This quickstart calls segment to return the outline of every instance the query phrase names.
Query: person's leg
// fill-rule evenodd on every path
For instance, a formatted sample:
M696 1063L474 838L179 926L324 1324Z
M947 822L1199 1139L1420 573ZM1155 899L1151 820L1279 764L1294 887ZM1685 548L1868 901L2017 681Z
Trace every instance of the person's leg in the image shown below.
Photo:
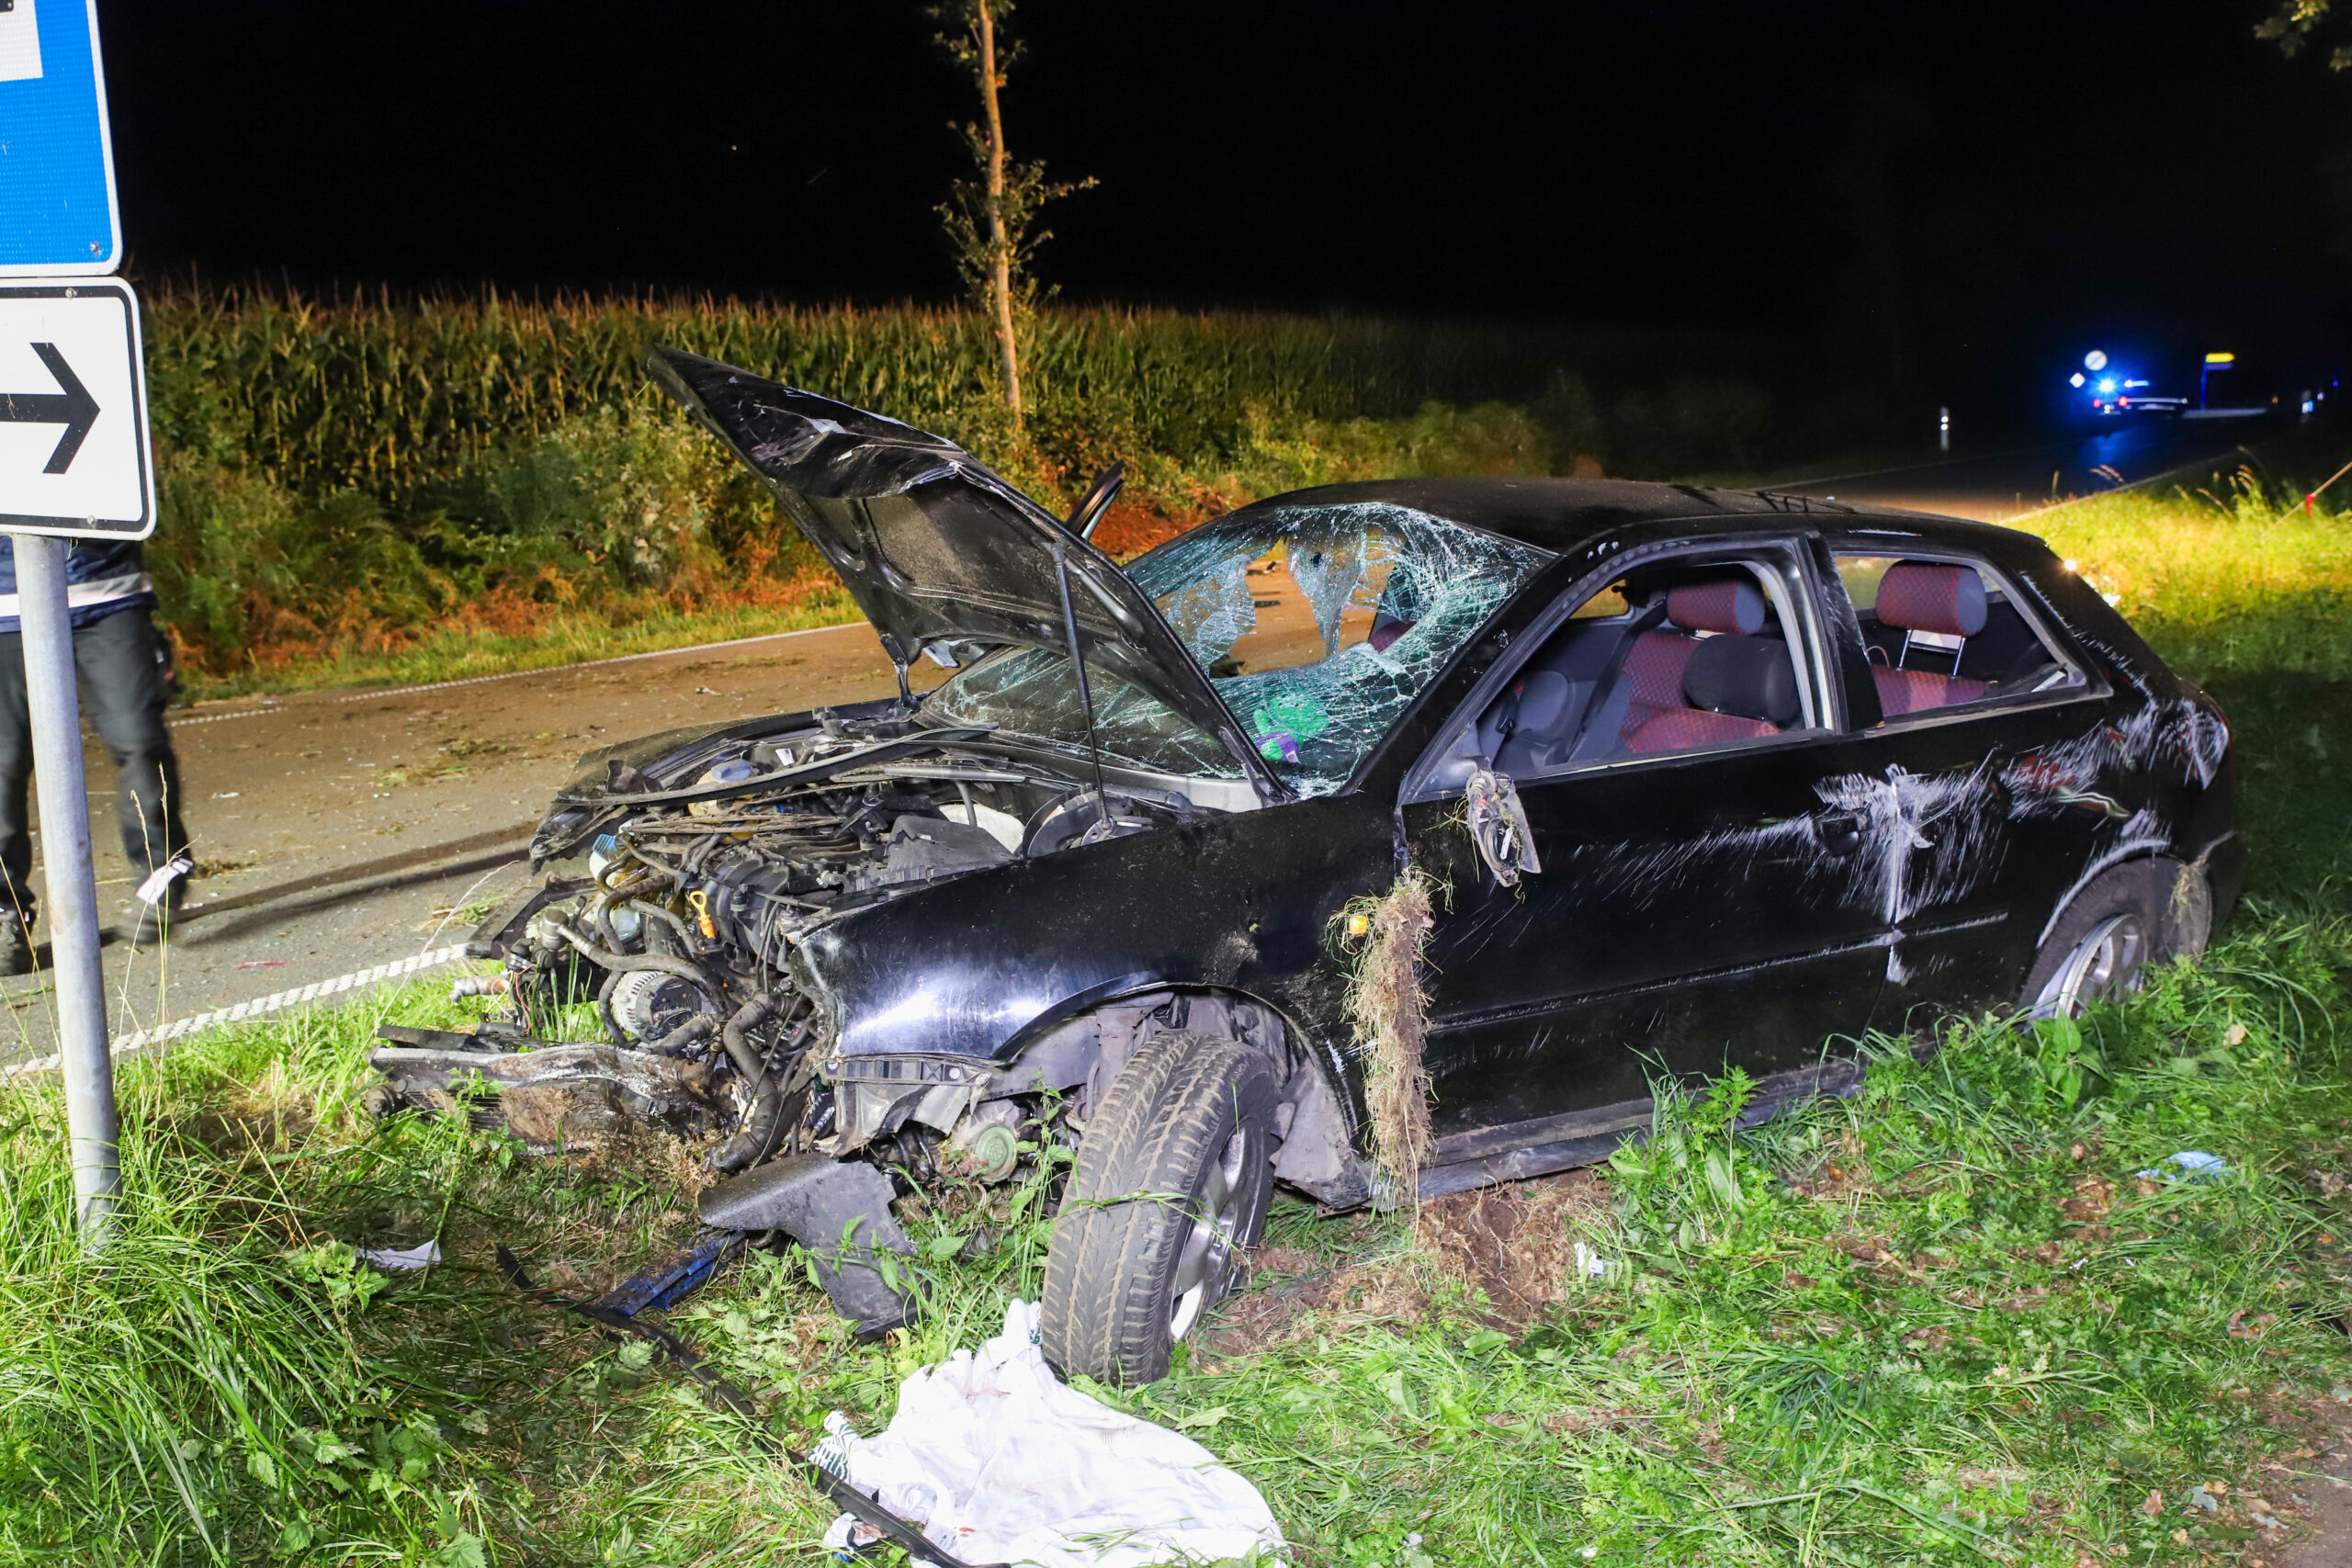
M0 916L17 916L25 929L31 927L37 894L30 874L32 852L28 816L28 783L33 765L20 633L0 634Z
M118 768L118 808L125 852L135 877L141 880L187 849L176 761L163 716L171 693L170 650L144 608L114 613L74 633L75 660L85 710Z

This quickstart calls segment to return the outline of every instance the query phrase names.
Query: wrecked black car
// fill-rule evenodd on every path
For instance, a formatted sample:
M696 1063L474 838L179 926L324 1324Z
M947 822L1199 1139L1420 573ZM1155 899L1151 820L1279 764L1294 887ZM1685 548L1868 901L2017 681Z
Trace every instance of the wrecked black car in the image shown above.
M607 1038L548 1068L607 1085L612 1111L726 1131L702 1216L729 1230L786 1233L818 1252L837 1303L871 1326L911 1304L874 1251L902 1247L887 1171L1012 1180L1042 1145L1076 1148L1045 1281L1045 1352L1065 1371L1147 1382L1243 1269L1278 1184L1339 1211L1380 1196L1350 1000L1349 910L1416 873L1437 889L1420 985L1434 1121L1419 1190L1430 1195L1590 1163L1648 1125L1654 1084L1746 1068L1770 1106L1852 1078L1827 1043L1966 1010L2064 1015L2133 984L2143 965L2199 952L2238 889L2234 759L2225 719L2035 539L2006 529L1786 497L1600 480L1436 479L1327 486L1252 503L1121 567L1086 542L1114 480L1060 520L946 440L685 353L656 349L653 378L758 474L854 594L900 671L901 699L678 731L589 754L537 833L546 882L482 928L515 1020L535 998L594 997ZM423 1047L385 1054L421 1100L447 1089ZM471 1058L492 1082L535 1083L526 1051ZM924 697L905 682L919 658L955 671Z

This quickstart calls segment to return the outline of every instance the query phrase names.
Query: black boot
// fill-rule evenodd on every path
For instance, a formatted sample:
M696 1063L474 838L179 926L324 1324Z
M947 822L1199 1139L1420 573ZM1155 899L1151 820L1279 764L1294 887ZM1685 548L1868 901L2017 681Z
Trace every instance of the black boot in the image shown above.
M34 953L28 929L28 920L13 909L0 910L0 976L15 976L31 973L34 967Z

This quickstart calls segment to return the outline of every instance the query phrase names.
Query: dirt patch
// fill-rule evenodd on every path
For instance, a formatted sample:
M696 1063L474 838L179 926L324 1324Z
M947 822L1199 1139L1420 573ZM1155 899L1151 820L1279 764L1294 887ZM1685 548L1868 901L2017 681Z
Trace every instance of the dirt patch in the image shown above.
M1809 1168L1782 1173L1792 1190L1817 1201L1841 1203L1877 1191L1877 1185L1866 1163L1866 1150L1851 1131L1843 1134L1835 1147L1825 1152Z
M1596 1221L1609 1202L1607 1185L1593 1171L1581 1170L1429 1201L1419 1208L1415 1250L1337 1266L1309 1251L1278 1247L1262 1247L1253 1259L1251 1285L1219 1307L1202 1348L1220 1358L1250 1358L1306 1338L1318 1330L1378 1323L1424 1323L1449 1278L1469 1287L1487 1323L1516 1333L1533 1327L1568 1300L1575 1284L1577 1243L1596 1240Z
M1122 560L1172 539L1204 519L1204 513L1179 516L1134 502L1120 500L1108 509L1090 541L1105 552Z
M1594 1221L1608 1203L1607 1186L1590 1170L1580 1170L1434 1200L1423 1205L1420 1221L1422 1245L1439 1267L1466 1282L1484 1296L1487 1312L1500 1324L1520 1329L1532 1325L1568 1297L1577 1268L1576 1244L1594 1238Z
M1223 1304L1206 1338L1206 1348L1221 1357L1246 1358L1257 1356L1303 1337L1303 1316L1330 1304L1344 1290L1343 1280L1351 1270L1326 1271L1322 1258L1296 1248L1265 1247L1255 1258L1250 1288Z

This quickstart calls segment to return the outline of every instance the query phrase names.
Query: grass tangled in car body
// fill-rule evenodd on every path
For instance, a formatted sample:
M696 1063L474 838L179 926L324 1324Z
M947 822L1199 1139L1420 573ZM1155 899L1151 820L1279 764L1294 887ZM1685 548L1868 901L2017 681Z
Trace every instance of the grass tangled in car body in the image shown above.
M1381 1207L1417 1208L1419 1179L1430 1145L1430 1077L1423 1061L1428 1025L1419 976L1435 889L1428 876L1408 873L1382 897L1354 900L1333 919L1341 942L1355 952L1346 1010L1365 1064L1365 1098L1375 1161L1385 1193Z
M1261 1485L1305 1562L1339 1568L1590 1562L2179 1562L2267 1551L2260 1523L2294 1508L2301 1424L2327 1417L2352 1372L2342 1329L2352 1268L2352 1092L2344 1018L2352 807L2333 756L2352 708L2347 632L2297 607L2296 584L2352 581L2346 545L2255 489L2205 500L2119 498L2041 521L2183 669L2222 694L2243 739L2254 894L2209 959L2075 1030L1953 1024L1928 1062L1879 1040L1860 1092L1734 1136L1727 1100L1668 1107L1654 1142L1593 1178L1427 1204L1421 1220L1277 1210L1257 1278L1157 1385L1102 1397L1190 1431ZM830 1510L636 1347L524 1303L490 1266L493 1242L509 1242L542 1280L582 1294L684 1239L690 1159L673 1146L537 1162L454 1125L369 1122L356 1108L375 1022L448 1023L459 1013L423 983L383 1002L220 1032L122 1068L129 1198L122 1237L101 1264L73 1243L60 1097L40 1079L0 1089L0 1560L119 1562L809 1562ZM856 1347L795 1259L752 1257L670 1317L802 1444L832 1407L873 1431L906 1372L994 1330L1008 1294L1036 1295L1050 1227L1035 1184L943 1190L901 1207L941 1313L906 1337ZM1549 1235L1445 1266L1507 1202L1611 1261L1593 1278ZM437 1234L451 1262L428 1276L390 1280L348 1268L339 1246L407 1245ZM2223 1156L2233 1174L2211 1186L2137 1180L2183 1148ZM2217 1481L2219 1512L2183 1512L2191 1488Z

